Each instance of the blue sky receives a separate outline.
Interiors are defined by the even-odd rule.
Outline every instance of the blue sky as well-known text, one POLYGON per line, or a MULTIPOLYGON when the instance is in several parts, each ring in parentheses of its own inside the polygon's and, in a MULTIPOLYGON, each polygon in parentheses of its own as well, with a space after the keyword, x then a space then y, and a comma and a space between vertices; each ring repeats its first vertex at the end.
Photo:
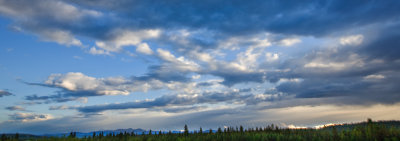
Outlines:
POLYGON ((83 132, 106 129, 129 128, 140 128, 158 130, 179 130, 187 123, 191 129, 243 125, 247 127, 261 126, 273 123, 285 127, 305 126, 310 127, 332 123, 355 122, 370 118, 378 120, 399 120, 398 109, 400 105, 399 71, 400 67, 399 45, 400 29, 399 2, 394 0, 380 1, 281 1, 274 0, 260 1, 139 1, 123 0, 115 2, 104 0, 95 1, 63 0, 16 1, 0 0, 0 132, 20 132, 37 134, 76 131, 83 132))

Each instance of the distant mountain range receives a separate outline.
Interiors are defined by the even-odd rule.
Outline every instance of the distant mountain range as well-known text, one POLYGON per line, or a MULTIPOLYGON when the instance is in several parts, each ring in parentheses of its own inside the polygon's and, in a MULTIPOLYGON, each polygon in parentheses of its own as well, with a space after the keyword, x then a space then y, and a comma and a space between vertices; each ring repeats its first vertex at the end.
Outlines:
MULTIPOLYGON (((144 134, 149 134, 149 131, 139 128, 135 129, 130 128, 126 129, 106 130, 98 131, 94 131, 85 133, 83 132, 76 132, 76 137, 80 138, 92 136, 94 132, 98 136, 101 132, 105 135, 111 134, 128 133, 134 133, 139 135, 144 134)), ((367 126, 368 122, 360 122, 358 123, 338 124, 330 126, 324 127, 326 128, 321 128, 322 130, 326 129, 329 130, 333 128, 335 128, 339 130, 345 130, 352 129, 358 126, 367 126)), ((19 134, 20 138, 32 138, 44 136, 49 137, 58 137, 69 136, 70 133, 56 133, 54 134, 33 135, 31 134, 19 134)), ((391 127, 400 128, 400 121, 374 121, 373 124, 383 125, 389 128, 391 127)), ((150 133, 154 134, 158 134, 160 132, 158 131, 153 131, 150 133)), ((183 133, 180 131, 170 131, 173 133, 183 133)), ((4 134, 7 136, 15 136, 15 134, 4 134)), ((168 131, 162 131, 163 134, 170 132, 168 131)), ((204 132, 208 132, 208 130, 204 130, 204 132)), ((214 129, 213 132, 217 132, 214 129)), ((193 130, 189 132, 193 133, 193 130)))
MULTIPOLYGON (((81 138, 87 136, 85 137, 93 136, 93 133, 97 134, 95 135, 100 135, 98 134, 103 133, 104 135, 113 134, 126 133, 145 134, 150 134, 148 133, 150 132, 140 128, 135 129, 129 128, 127 129, 122 129, 110 130, 94 131, 85 133, 83 132, 76 132, 76 137, 77 137, 81 138)), ((41 136, 45 136, 50 137, 52 136, 56 137, 69 136, 70 133, 56 133, 54 134, 45 134, 41 136)), ((158 133, 160 131, 152 131, 152 134, 158 133)))

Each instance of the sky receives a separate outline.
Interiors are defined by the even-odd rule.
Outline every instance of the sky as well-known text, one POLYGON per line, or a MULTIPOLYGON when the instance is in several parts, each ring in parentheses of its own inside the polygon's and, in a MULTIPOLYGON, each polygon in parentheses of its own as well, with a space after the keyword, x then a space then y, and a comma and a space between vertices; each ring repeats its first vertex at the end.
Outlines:
POLYGON ((157 130, 181 130, 186 123, 191 130, 243 125, 247 127, 263 126, 274 124, 283 127, 312 127, 325 124, 365 121, 368 117, 374 120, 400 120, 400 86, 400 0, 309 0, 305 1, 257 0, 252 1, 218 0, 169 1, 125 0, 112 1, 106 0, 0 0, 0 133, 30 133, 34 134, 59 133, 74 131, 85 132, 110 129, 139 128, 157 130))

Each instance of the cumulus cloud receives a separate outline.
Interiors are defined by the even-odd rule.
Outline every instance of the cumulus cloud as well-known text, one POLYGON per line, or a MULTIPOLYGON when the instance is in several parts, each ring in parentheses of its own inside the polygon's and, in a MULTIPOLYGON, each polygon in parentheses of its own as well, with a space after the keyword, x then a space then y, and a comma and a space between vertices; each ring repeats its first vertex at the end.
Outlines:
POLYGON ((359 45, 363 42, 364 36, 362 35, 350 35, 352 36, 347 36, 340 38, 340 44, 345 45, 355 46, 359 45))
MULTIPOLYGON (((302 2, 262 1, 240 2, 210 1, 194 1, 159 3, 144 1, 128 1, 122 0, 117 3, 100 0, 95 2, 74 0, 66 1, 59 0, 53 1, 45 0, 37 2, 19 0, 13 1, 0 0, 0 13, 11 19, 13 27, 19 31, 36 35, 44 41, 51 41, 67 46, 83 46, 88 42, 91 48, 84 48, 88 53, 96 55, 113 55, 134 51, 153 61, 142 76, 97 78, 77 72, 61 74, 51 74, 44 83, 32 84, 59 89, 53 95, 29 95, 24 98, 33 103, 47 103, 77 100, 87 103, 87 97, 115 95, 127 95, 137 92, 145 92, 155 90, 162 90, 161 96, 155 99, 86 106, 52 106, 49 110, 76 110, 85 114, 116 110, 137 109, 161 110, 168 113, 179 113, 187 111, 200 111, 184 117, 198 120, 203 113, 220 117, 227 117, 222 114, 242 116, 246 113, 256 113, 264 109, 311 105, 349 105, 394 104, 399 102, 399 79, 400 58, 399 54, 400 34, 399 14, 400 1, 378 2, 334 1, 324 2, 318 1, 302 2), (222 104, 235 105, 230 109, 208 111, 204 109, 217 107, 222 104), (251 89, 239 89, 244 86, 251 86, 251 89), (287 48, 278 46, 298 46, 287 48), (244 106, 243 110, 234 106, 244 106), (245 108, 254 108, 253 112, 245 108)), ((20 114, 12 116, 39 118, 41 116, 20 114)), ((0 97, 12 94, 4 90, 0 90, 0 97)))
POLYGON ((123 78, 115 78, 97 79, 93 77, 90 77, 78 72, 74 73, 75 72, 71 72, 64 75, 60 74, 53 74, 49 76, 48 80, 46 80, 45 84, 58 87, 63 88, 70 91, 92 91, 97 94, 100 95, 125 95, 129 94, 129 91, 124 90, 116 88, 116 89, 113 88, 109 86, 126 83, 124 82, 128 81, 123 78))
POLYGON ((150 48, 147 43, 142 43, 142 41, 147 39, 156 38, 159 36, 161 31, 156 29, 143 30, 133 31, 120 29, 116 29, 110 33, 108 34, 111 34, 112 38, 105 40, 96 41, 96 46, 99 48, 108 52, 121 52, 124 47, 131 46, 137 46, 137 51, 141 53, 147 54, 151 54, 152 52, 150 48))
POLYGON ((301 40, 297 38, 286 38, 288 39, 284 39, 280 41, 279 40, 279 44, 283 46, 292 46, 301 42, 301 40))
POLYGON ((94 10, 82 9, 71 4, 66 3, 62 1, 54 1, 46 0, 38 2, 33 2, 21 0, 15 1, 9 1, 1 0, 0 13, 4 15, 9 16, 17 22, 18 27, 27 31, 33 33, 37 35, 42 39, 46 41, 53 41, 63 45, 72 46, 82 46, 81 41, 75 38, 75 33, 71 33, 71 30, 57 27, 53 25, 64 25, 68 27, 77 26, 79 25, 72 25, 67 23, 71 23, 83 21, 87 18, 93 18, 100 17, 102 13, 94 10))
POLYGON ((167 63, 161 68, 165 69, 163 68, 170 70, 170 71, 177 70, 181 72, 188 72, 186 71, 194 72, 198 71, 200 66, 196 63, 192 61, 186 59, 182 56, 180 57, 176 57, 170 52, 166 50, 162 49, 158 48, 160 49, 157 49, 158 56, 163 60, 165 60, 167 63))
POLYGON ((267 52, 265 55, 268 62, 272 62, 278 60, 279 59, 279 55, 277 53, 273 53, 267 52))
POLYGON ((102 49, 98 49, 95 47, 91 47, 89 51, 87 51, 91 54, 96 55, 111 55, 110 52, 106 51, 102 49))
POLYGON ((138 45, 136 51, 144 54, 149 55, 153 54, 153 52, 147 43, 142 43, 138 45))
POLYGON ((168 80, 172 80, 177 79, 172 76, 170 79, 160 76, 160 77, 155 74, 150 74, 149 76, 133 77, 129 78, 121 77, 117 77, 99 78, 91 77, 79 72, 71 72, 64 74, 53 74, 49 76, 47 80, 43 83, 26 83, 32 85, 36 85, 48 87, 58 88, 61 90, 56 93, 58 94, 41 96, 35 95, 30 95, 25 97, 26 100, 33 101, 42 101, 45 103, 60 102, 75 101, 79 101, 83 103, 87 102, 87 97, 97 96, 112 95, 128 95, 135 92, 146 92, 150 90, 164 89, 168 89, 178 91, 190 91, 191 88, 195 86, 195 83, 191 83, 176 81, 165 81, 162 79, 168 80))
POLYGON ((164 95, 160 97, 150 100, 145 100, 132 102, 120 103, 109 104, 97 105, 78 107, 55 107, 51 109, 75 109, 83 113, 95 113, 110 110, 138 109, 141 108, 166 108, 163 110, 170 111, 176 111, 174 112, 189 110, 198 109, 193 107, 189 108, 177 109, 173 109, 167 108, 172 106, 184 106, 200 104, 217 104, 222 102, 227 103, 239 103, 247 105, 255 105, 261 102, 264 102, 278 100, 283 95, 259 94, 255 95, 251 94, 240 94, 243 93, 248 92, 248 90, 238 90, 240 91, 220 92, 205 92, 201 94, 186 94, 168 95, 164 95))
POLYGON ((47 114, 42 114, 26 113, 16 113, 9 115, 10 120, 13 121, 27 122, 38 121, 48 120, 54 118, 51 115, 47 114))

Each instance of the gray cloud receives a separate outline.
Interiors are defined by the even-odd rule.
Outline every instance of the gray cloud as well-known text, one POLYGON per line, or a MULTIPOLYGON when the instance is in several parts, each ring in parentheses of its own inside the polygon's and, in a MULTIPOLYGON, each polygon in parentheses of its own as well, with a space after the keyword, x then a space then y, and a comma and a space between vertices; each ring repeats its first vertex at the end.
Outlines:
MULTIPOLYGON (((85 97, 112 95, 123 95, 167 88, 171 85, 177 85, 174 90, 190 87, 181 83, 192 83, 187 74, 194 73, 202 75, 210 75, 223 78, 222 84, 229 87, 250 82, 261 84, 270 82, 277 85, 272 95, 239 94, 250 90, 226 93, 204 93, 197 95, 165 95, 153 100, 79 107, 50 107, 50 110, 74 109, 86 114, 112 110, 143 108, 155 109, 160 108, 167 112, 178 112, 198 109, 189 105, 229 102, 236 102, 250 106, 267 101, 281 100, 287 96, 296 100, 275 107, 306 105, 333 104, 359 104, 363 105, 378 103, 391 104, 399 102, 399 87, 400 54, 399 12, 400 2, 392 0, 384 1, 310 1, 306 2, 298 1, 283 2, 278 0, 245 2, 239 1, 198 1, 174 2, 124 1, 115 2, 103 1, 53 1, 45 0, 37 2, 19 0, 13 1, 0 0, 0 13, 12 19, 14 26, 20 27, 26 32, 39 36, 42 40, 55 42, 69 46, 84 46, 77 37, 84 37, 104 43, 105 45, 95 44, 96 48, 106 53, 113 52, 122 52, 122 46, 137 46, 148 41, 173 50, 170 52, 165 50, 149 51, 147 55, 151 54, 157 56, 160 64, 150 66, 144 76, 101 78, 90 77, 81 73, 53 74, 45 83, 33 84, 60 89, 56 94, 43 96, 35 95, 25 96, 26 100, 45 103, 73 101, 85 97), (221 61, 207 55, 208 52, 225 47, 222 43, 233 37, 240 39, 251 39, 270 31, 275 37, 265 37, 275 43, 286 37, 321 37, 330 39, 353 33, 363 35, 364 41, 357 46, 335 44, 331 45, 322 44, 305 53, 272 63, 257 64, 261 57, 255 58, 256 62, 245 62, 238 65, 239 59, 232 62, 225 60, 221 61), (120 31, 125 31, 138 40, 133 43, 118 45, 120 38, 125 36, 120 31), (252 70, 245 65, 256 65, 252 70), (169 106, 184 106, 179 108, 169 108, 169 106)), ((245 40, 236 45, 246 50, 257 43, 245 40)), ((211 87, 219 84, 208 82, 197 83, 197 87, 211 87)), ((0 90, 0 97, 12 95, 9 91, 0 90)), ((243 55, 244 60, 252 57, 243 55)))
POLYGON ((81 107, 78 107, 77 110, 84 113, 99 112, 110 110, 132 109, 141 108, 149 108, 158 107, 173 106, 192 105, 196 104, 209 103, 228 102, 234 100, 240 100, 249 97, 249 95, 241 95, 238 93, 233 92, 231 93, 205 93, 201 95, 165 95, 155 99, 142 101, 113 104, 97 105, 81 107))
POLYGON ((178 107, 166 108, 162 108, 161 110, 168 113, 179 113, 189 111, 197 111, 208 107, 204 106, 190 106, 188 107, 178 107))
POLYGON ((6 90, 0 90, 0 97, 7 96, 9 96, 14 95, 6 90))
POLYGON ((11 111, 25 111, 25 108, 20 106, 8 106, 10 107, 6 107, 5 109, 11 111))
POLYGON ((206 92, 202 94, 196 94, 180 95, 182 94, 174 95, 166 95, 156 98, 152 100, 147 100, 131 102, 110 104, 97 105, 78 107, 58 107, 50 108, 55 110, 64 109, 75 109, 83 113, 95 113, 110 110, 136 109, 141 108, 157 109, 160 108, 167 112, 178 112, 188 110, 195 110, 202 107, 181 107, 177 109, 175 108, 167 108, 173 106, 183 106, 201 104, 215 104, 223 102, 228 103, 240 103, 248 105, 255 105, 261 102, 263 102, 279 100, 284 95, 259 94, 260 95, 246 94, 241 94, 241 92, 247 92, 247 90, 242 91, 238 91, 228 92, 206 92))
POLYGON ((346 29, 371 24, 377 22, 391 21, 399 16, 397 15, 399 3, 395 1, 380 2, 380 1, 315 1, 302 2, 296 1, 286 2, 272 0, 268 1, 253 1, 249 2, 235 1, 202 1, 172 2, 157 2, 157 3, 145 1, 125 1, 115 4, 111 4, 105 1, 94 4, 93 2, 81 1, 74 1, 76 4, 91 7, 101 8, 105 11, 111 10, 121 12, 121 18, 124 18, 126 22, 137 27, 146 28, 163 28, 167 27, 172 28, 177 28, 182 27, 200 29, 204 28, 214 30, 228 34, 241 34, 258 32, 263 31, 270 31, 280 33, 314 35, 319 35, 329 33, 338 29, 346 29))
POLYGON ((15 113, 10 115, 9 116, 10 120, 12 121, 27 122, 34 121, 47 120, 53 118, 50 115, 44 114, 25 113, 15 113))

